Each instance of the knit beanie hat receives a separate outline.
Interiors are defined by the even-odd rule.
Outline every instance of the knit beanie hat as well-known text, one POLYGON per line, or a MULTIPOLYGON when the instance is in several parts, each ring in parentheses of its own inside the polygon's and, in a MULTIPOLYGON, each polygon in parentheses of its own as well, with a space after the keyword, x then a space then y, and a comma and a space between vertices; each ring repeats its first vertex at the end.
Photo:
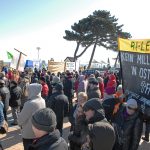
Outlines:
POLYGON ((55 84, 60 82, 60 78, 56 76, 54 76, 52 82, 52 84, 55 84))
POLYGON ((137 101, 134 99, 129 99, 127 102, 127 107, 132 107, 130 108, 137 109, 138 108, 137 101))
POLYGON ((100 99, 96 98, 93 98, 89 100, 84 104, 83 109, 84 111, 88 111, 90 109, 94 110, 101 113, 103 109, 102 102, 101 104, 100 99))
POLYGON ((56 126, 57 122, 56 121, 56 116, 52 109, 48 108, 44 108, 42 109, 41 109, 35 112, 32 117, 32 123, 34 127, 38 129, 43 131, 52 132, 56 126))

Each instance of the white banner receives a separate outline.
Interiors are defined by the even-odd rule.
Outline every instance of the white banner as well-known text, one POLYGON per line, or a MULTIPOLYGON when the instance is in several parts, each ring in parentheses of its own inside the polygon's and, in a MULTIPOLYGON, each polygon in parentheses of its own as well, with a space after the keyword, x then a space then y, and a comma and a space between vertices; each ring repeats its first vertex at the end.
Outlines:
POLYGON ((73 72, 74 69, 75 71, 75 62, 66 62, 65 69, 66 70, 67 70, 71 72, 73 72))

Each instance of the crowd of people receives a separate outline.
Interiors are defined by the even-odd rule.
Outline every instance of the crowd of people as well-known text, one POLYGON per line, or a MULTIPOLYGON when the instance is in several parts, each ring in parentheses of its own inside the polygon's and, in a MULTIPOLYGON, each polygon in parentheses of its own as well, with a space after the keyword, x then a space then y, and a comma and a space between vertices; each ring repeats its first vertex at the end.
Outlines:
POLYGON ((26 70, 23 72, 19 72, 15 70, 7 69, 9 70, 4 69, 0 74, 0 133, 4 121, 8 122, 7 113, 10 106, 11 109, 13 120, 10 125, 18 125, 20 126, 24 150, 67 150, 68 148, 71 150, 137 150, 142 134, 144 121, 146 124, 145 136, 141 138, 149 143, 150 120, 150 110, 148 109, 143 113, 138 110, 140 110, 136 100, 125 95, 123 88, 120 74, 107 71, 102 74, 98 71, 95 71, 95 74, 82 74, 82 72, 71 72, 67 71, 63 73, 59 73, 55 74, 50 72, 45 69, 39 70, 35 68, 33 72, 26 70), (63 132, 63 121, 64 117, 68 117, 70 124, 71 122, 70 132, 68 136, 68 143, 62 138, 63 132))

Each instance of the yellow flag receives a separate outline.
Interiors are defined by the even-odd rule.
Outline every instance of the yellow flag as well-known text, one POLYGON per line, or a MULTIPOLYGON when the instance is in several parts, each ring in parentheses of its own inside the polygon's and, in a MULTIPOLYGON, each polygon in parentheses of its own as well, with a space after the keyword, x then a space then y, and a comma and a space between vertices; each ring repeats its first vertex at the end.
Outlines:
POLYGON ((121 51, 135 52, 140 53, 150 53, 150 39, 136 40, 129 39, 131 40, 126 39, 118 38, 118 49, 121 51))

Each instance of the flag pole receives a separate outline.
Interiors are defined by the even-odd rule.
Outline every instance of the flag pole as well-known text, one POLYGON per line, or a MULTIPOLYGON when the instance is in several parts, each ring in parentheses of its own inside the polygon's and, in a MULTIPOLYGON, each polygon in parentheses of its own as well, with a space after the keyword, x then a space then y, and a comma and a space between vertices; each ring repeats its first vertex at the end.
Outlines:
POLYGON ((18 64, 17 62, 16 70, 18 70, 20 63, 22 55, 27 56, 27 55, 18 50, 14 48, 14 50, 15 50, 20 53, 19 55, 18 64))

